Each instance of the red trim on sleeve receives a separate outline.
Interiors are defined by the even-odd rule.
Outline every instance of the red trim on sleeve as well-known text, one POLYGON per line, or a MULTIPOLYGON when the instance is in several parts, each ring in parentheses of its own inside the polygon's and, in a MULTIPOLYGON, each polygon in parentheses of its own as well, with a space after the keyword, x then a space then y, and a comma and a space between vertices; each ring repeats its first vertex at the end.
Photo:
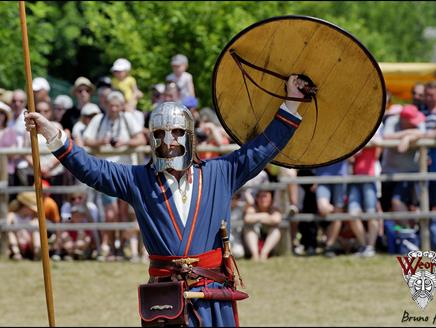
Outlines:
POLYGON ((72 139, 69 136, 69 143, 68 147, 65 152, 58 156, 58 160, 60 161, 70 153, 72 149, 73 143, 72 139))
POLYGON ((276 114, 276 118, 284 122, 285 123, 290 125, 294 127, 294 128, 298 128, 299 126, 299 124, 292 121, 286 118, 279 114, 276 114))

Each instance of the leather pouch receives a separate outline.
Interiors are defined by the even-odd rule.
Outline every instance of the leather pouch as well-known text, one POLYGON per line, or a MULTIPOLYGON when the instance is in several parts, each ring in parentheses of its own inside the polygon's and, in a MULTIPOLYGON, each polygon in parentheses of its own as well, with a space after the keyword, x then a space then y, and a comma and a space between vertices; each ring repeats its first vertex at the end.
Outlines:
POLYGON ((143 284, 138 287, 139 313, 140 314, 142 327, 175 325, 186 326, 188 322, 188 318, 184 299, 185 283, 182 281, 173 281, 169 282, 164 282, 143 284))

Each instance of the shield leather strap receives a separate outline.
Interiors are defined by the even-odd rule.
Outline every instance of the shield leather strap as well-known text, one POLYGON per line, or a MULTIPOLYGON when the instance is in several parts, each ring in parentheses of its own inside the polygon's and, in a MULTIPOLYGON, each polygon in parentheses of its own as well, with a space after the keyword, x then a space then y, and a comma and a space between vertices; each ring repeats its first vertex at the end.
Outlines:
POLYGON ((286 167, 309 168, 332 164, 350 156, 366 145, 377 129, 381 122, 385 108, 386 94, 383 76, 376 61, 368 50, 352 35, 339 27, 321 19, 304 16, 282 16, 263 20, 248 27, 236 35, 226 46, 221 53, 215 65, 213 77, 213 102, 219 119, 227 133, 240 145, 262 132, 273 118, 280 105, 286 97, 284 82, 292 73, 308 77, 313 82, 304 99, 289 99, 303 101, 298 110, 303 119, 294 136, 283 150, 275 158, 272 163, 286 167))

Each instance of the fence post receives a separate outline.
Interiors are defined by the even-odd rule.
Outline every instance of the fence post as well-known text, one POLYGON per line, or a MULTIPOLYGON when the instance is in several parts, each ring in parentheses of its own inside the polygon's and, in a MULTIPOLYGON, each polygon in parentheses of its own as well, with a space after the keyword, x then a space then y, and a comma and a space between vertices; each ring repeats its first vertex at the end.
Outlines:
MULTIPOLYGON (((420 229, 421 245, 421 250, 427 251, 430 250, 429 218, 423 218, 419 220, 420 229)), ((419 182, 420 188, 420 208, 421 212, 429 212, 429 200, 428 185, 427 180, 422 180, 419 182)), ((428 166, 427 146, 419 146, 420 158, 420 173, 428 173, 428 166)))
MULTIPOLYGON (((8 163, 8 159, 7 155, 0 155, 0 186, 8 186, 8 169, 7 167, 8 163)), ((7 217, 8 209, 8 194, 4 192, 0 192, 0 222, 7 217)), ((0 256, 5 255, 7 250, 8 244, 7 232, 2 230, 0 225, 0 256)))

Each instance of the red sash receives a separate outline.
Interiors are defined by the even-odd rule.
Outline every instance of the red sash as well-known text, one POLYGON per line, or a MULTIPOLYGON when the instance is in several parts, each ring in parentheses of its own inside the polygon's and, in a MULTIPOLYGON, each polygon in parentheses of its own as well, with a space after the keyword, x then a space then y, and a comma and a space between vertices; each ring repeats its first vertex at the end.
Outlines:
POLYGON ((221 266, 222 262, 222 248, 218 248, 201 254, 186 256, 172 256, 150 255, 149 257, 150 261, 149 274, 152 277, 157 277, 170 276, 172 273, 172 271, 168 269, 155 267, 152 266, 153 260, 167 262, 171 263, 173 259, 196 258, 200 260, 191 265, 195 267, 210 268, 217 268, 221 266))

